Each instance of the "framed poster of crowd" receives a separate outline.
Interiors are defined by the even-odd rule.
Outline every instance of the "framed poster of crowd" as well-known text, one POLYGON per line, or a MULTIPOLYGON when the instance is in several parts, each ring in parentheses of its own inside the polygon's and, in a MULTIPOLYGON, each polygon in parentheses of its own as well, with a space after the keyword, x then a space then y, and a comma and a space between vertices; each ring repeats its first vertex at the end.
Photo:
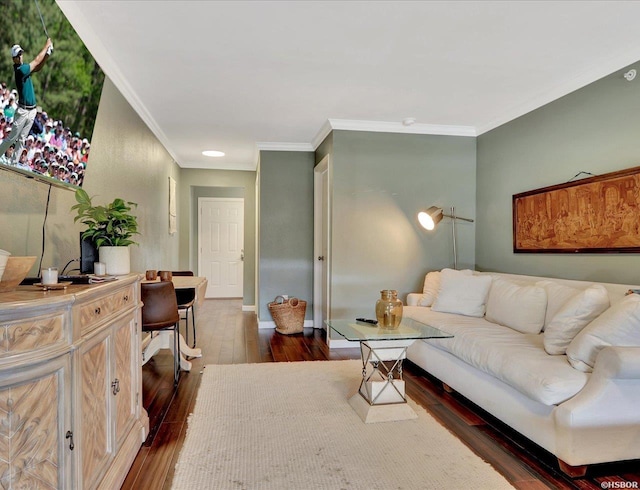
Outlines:
POLYGON ((601 253, 640 252, 640 166, 628 169, 525 192, 513 196, 512 206, 513 214, 513 248, 515 253, 601 253))

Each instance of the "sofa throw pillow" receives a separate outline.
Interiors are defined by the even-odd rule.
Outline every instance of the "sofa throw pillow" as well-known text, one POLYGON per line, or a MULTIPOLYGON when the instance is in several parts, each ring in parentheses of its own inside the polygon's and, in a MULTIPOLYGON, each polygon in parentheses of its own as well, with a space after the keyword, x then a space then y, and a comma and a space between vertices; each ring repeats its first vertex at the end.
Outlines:
POLYGON ((556 314, 545 328, 544 337, 544 347, 546 352, 551 355, 561 355, 566 353, 567 348, 573 339, 579 332, 607 309, 610 304, 608 293, 604 286, 595 284, 571 298, 556 314))
POLYGON ((475 317, 480 317, 484 316, 487 296, 491 285, 492 277, 488 275, 469 275, 458 271, 445 269, 441 273, 441 282, 438 294, 432 306, 433 311, 458 314, 475 317))
POLYGON ((424 282, 422 296, 418 302, 418 306, 425 306, 427 307, 432 305, 437 295, 440 284, 440 271, 433 271, 426 274, 424 282))
POLYGON ((586 372, 592 372, 596 358, 601 349, 607 346, 640 346, 640 294, 631 294, 614 304, 583 329, 570 343, 566 352, 569 361, 574 368, 586 372))
POLYGON ((489 293, 486 311, 486 319, 491 322, 506 326, 523 333, 537 334, 542 330, 547 306, 547 295, 544 288, 533 285, 519 285, 513 282, 499 278, 494 278, 489 293))
POLYGON ((543 330, 544 330, 549 323, 566 303, 572 298, 582 291, 579 289, 563 285, 551 280, 543 280, 536 283, 537 286, 544 287, 547 293, 547 308, 543 330))
MULTIPOLYGON (((418 301, 418 306, 424 306, 428 307, 432 305, 436 298, 440 287, 440 277, 441 271, 433 271, 426 274, 423 289, 422 297, 418 301)), ((460 272, 467 275, 472 275, 473 271, 468 269, 459 271, 460 272)), ((454 270, 452 269, 442 269, 445 270, 454 270)))

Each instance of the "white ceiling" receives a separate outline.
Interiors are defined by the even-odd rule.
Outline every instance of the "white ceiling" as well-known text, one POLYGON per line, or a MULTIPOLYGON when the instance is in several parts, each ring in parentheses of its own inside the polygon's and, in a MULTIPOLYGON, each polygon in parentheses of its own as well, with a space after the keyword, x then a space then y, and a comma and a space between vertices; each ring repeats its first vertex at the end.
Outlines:
POLYGON ((626 66, 640 60, 640 1, 413 1, 244 1, 56 0, 102 68, 181 167, 255 170, 258 149, 313 150, 331 128, 469 135, 478 135, 626 66), (217 159, 203 157, 200 151, 209 149, 223 150, 227 156, 217 159), (403 126, 402 119, 415 118, 414 126, 403 126))

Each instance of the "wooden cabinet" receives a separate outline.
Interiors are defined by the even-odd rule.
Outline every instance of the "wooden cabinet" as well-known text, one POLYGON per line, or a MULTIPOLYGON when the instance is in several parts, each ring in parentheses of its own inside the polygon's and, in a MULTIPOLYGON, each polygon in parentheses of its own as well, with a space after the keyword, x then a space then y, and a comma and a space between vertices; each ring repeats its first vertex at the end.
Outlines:
POLYGON ((45 293, 34 288, 21 287, 15 292, 0 294, 0 488, 47 488, 108 489, 119 488, 148 432, 148 417, 141 404, 140 319, 139 283, 137 275, 130 275, 108 284, 71 286, 66 291, 45 293))
POLYGON ((136 320, 129 315, 112 323, 108 329, 104 329, 85 343, 79 351, 78 373, 80 390, 80 425, 82 445, 82 488, 95 488, 104 476, 110 460, 123 444, 135 421, 136 413, 136 399, 140 397, 137 381, 137 374, 132 371, 133 347, 136 343, 132 341, 136 336, 136 320))
POLYGON ((66 354, 52 359, 45 364, 20 368, 10 373, 3 371, 0 377, 0 488, 42 488, 51 489, 71 487, 71 456, 65 434, 71 427, 70 364, 70 355, 66 354))

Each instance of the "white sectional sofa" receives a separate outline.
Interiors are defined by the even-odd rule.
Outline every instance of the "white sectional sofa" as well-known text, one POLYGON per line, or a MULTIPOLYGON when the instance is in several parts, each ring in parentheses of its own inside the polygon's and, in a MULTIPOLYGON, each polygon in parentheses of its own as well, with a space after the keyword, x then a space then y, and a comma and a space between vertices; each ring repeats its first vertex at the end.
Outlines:
POLYGON ((445 270, 427 274, 423 294, 409 294, 403 315, 452 333, 454 338, 417 341, 408 349, 408 359, 497 418, 556 456, 562 470, 574 477, 583 476, 589 464, 636 459, 640 458, 640 294, 626 294, 628 290, 640 287, 495 273, 445 270))

